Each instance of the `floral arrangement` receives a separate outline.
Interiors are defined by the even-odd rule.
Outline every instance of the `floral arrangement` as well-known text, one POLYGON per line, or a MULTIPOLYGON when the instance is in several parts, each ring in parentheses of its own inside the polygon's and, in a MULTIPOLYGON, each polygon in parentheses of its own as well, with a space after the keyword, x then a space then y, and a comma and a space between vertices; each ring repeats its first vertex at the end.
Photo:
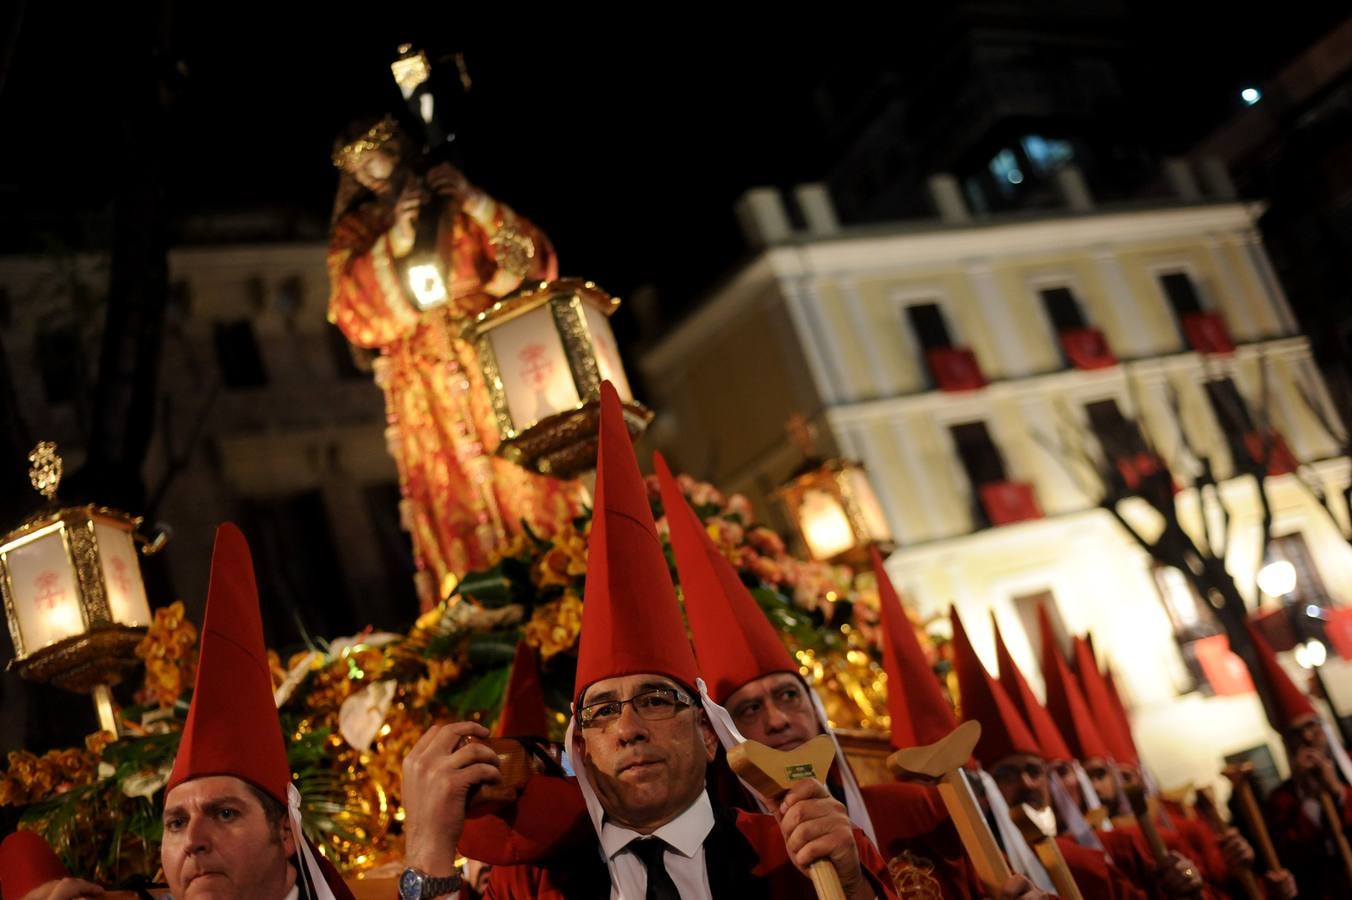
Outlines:
MULTIPOLYGON (((547 539, 527 531, 505 549, 490 567, 464 576, 453 602, 426 613, 406 635, 365 633, 297 653, 285 662, 271 653, 278 706, 312 839, 346 872, 363 872, 400 859, 402 758, 432 722, 448 719, 494 720, 502 702, 516 645, 521 640, 537 650, 555 741, 562 738, 573 679, 583 603, 590 515, 584 514, 547 539)), ((158 869, 159 800, 174 757, 194 678, 197 632, 178 602, 158 611, 136 653, 146 664, 136 706, 121 710, 127 736, 113 743, 105 734, 90 736, 84 749, 12 754, 0 781, 0 805, 24 806, 23 826, 39 831, 60 851, 71 871, 109 883, 158 869)), ((747 500, 682 475, 680 484, 716 544, 734 565, 819 693, 834 727, 886 730, 889 725, 882 700, 883 675, 876 659, 878 594, 871 572, 795 558, 775 531, 754 523, 747 500)), ((648 494, 663 537, 667 532, 657 482, 651 479, 648 494)))

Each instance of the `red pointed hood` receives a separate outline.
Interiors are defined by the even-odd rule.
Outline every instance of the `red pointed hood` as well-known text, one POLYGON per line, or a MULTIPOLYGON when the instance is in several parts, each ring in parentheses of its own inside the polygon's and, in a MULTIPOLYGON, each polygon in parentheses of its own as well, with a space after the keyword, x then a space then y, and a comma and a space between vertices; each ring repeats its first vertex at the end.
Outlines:
POLYGON ((1273 729, 1282 735, 1290 730, 1297 721, 1315 715, 1316 711, 1308 696, 1292 681, 1278 661, 1270 645, 1251 620, 1246 620, 1246 625, 1255 649, 1258 661, 1269 685, 1276 708, 1268 717, 1273 729), (1271 718, 1272 714, 1277 715, 1276 721, 1271 718))
POLYGON ((979 720, 983 731, 973 754, 987 770, 1007 757, 1018 754, 1041 756, 1041 748, 1004 690, 988 673, 973 648, 955 608, 951 612, 955 664, 961 698, 961 713, 964 720, 979 720))
POLYGON ((1039 606, 1039 621, 1042 643, 1042 669, 1046 691, 1046 708, 1058 726, 1076 760, 1083 761, 1096 758, 1106 758, 1110 755, 1105 742, 1085 700, 1079 684, 1056 645, 1056 640, 1045 608, 1039 606))
POLYGON ((268 665, 253 567, 247 542, 237 527, 227 522, 217 529, 194 693, 180 745, 165 793, 188 780, 217 774, 237 777, 257 786, 286 807, 290 773, 268 665))
POLYGON ((578 705, 586 689, 601 679, 644 673, 663 674, 693 689, 698 672, 676 598, 662 544, 658 535, 617 394, 611 383, 603 381, 594 507, 588 550, 588 563, 574 699, 578 705))
POLYGON ((47 883, 69 877, 67 870, 45 839, 33 832, 20 830, 8 835, 0 844, 0 892, 4 897, 22 898, 38 887, 47 883))
POLYGON ((526 737, 548 737, 548 713, 535 652, 524 640, 517 645, 502 708, 494 731, 499 736, 526 737))
POLYGON ((885 570, 882 559, 876 548, 870 548, 879 594, 883 632, 883 663, 887 678, 887 702, 891 723, 891 745, 897 749, 928 745, 948 735, 956 726, 953 709, 925 655, 900 599, 885 570))
POLYGON ((1047 711, 1038 700, 1011 655, 992 612, 992 623, 996 644, 999 681, 1029 727, 1042 750, 1041 755, 1049 761, 1069 761, 1074 758, 1060 730, 1047 711))
POLYGON ((1117 763, 1134 766, 1140 766, 1128 725, 1118 718, 1116 707, 1099 670, 1091 644, 1084 637, 1077 637, 1074 642, 1074 650, 1078 679, 1087 705, 1099 727, 1109 754, 1117 763))
POLYGON ((713 700, 725 705, 730 695, 750 681, 776 672, 798 673, 798 667, 731 563, 717 548, 684 497, 664 458, 657 452, 654 459, 696 658, 713 700))

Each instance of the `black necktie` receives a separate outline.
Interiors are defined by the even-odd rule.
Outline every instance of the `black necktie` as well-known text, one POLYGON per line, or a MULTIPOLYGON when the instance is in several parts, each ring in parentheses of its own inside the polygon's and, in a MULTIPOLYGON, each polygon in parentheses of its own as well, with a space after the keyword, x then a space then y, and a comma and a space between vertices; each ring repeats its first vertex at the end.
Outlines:
POLYGON ((642 861, 647 873, 647 886, 644 900, 680 900, 680 895, 665 865, 664 858, 668 845, 660 838, 646 838, 633 841, 629 846, 632 852, 642 861))

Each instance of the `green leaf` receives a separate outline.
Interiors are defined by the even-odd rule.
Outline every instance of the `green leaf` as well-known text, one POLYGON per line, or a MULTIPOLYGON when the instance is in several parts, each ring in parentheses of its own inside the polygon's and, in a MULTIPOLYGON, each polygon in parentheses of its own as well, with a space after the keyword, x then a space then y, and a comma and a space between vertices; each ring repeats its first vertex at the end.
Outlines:
POLYGON ((504 666, 487 672, 476 678, 462 679, 461 687, 446 698, 446 705, 454 711, 457 718, 464 719, 474 712, 489 712, 500 707, 505 692, 509 674, 509 668, 504 666))

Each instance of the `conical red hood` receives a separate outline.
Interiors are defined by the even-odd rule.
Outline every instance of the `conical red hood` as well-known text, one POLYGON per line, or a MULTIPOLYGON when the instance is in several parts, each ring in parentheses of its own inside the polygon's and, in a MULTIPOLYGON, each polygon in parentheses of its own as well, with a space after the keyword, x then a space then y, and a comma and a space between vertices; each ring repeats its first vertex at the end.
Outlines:
POLYGON ((1297 721, 1316 714, 1316 710, 1306 694, 1291 680, 1278 661, 1272 648, 1252 621, 1246 619, 1246 625, 1255 649, 1258 661, 1269 685, 1276 708, 1268 715, 1273 729, 1282 735, 1290 730, 1297 721), (1277 721, 1271 718, 1272 713, 1278 716, 1277 721))
POLYGON ((956 726, 953 709, 928 661, 896 591, 889 578, 876 548, 870 548, 879 594, 883 632, 883 663, 887 678, 887 702, 891 723, 890 743, 897 749, 931 744, 948 735, 956 726))
POLYGON ((964 720, 979 720, 983 731, 973 754, 986 769, 993 768, 999 761, 1016 754, 1041 755, 1041 749, 1012 702, 1001 687, 989 674, 975 652, 955 608, 951 612, 955 665, 961 698, 961 713, 964 720))
POLYGON ((660 453, 653 454, 693 646, 701 673, 715 702, 725 705, 730 695, 752 680, 777 672, 798 673, 798 668, 774 629, 728 559, 717 548, 684 497, 678 483, 660 453))
POLYGON ((1139 766, 1139 759, 1127 724, 1118 718, 1116 707, 1098 668, 1092 647, 1084 637, 1078 637, 1073 641, 1077 674, 1086 704, 1097 723, 1110 756, 1120 764, 1139 766))
POLYGON ((578 704, 589 685, 606 678, 643 673, 662 674, 693 688, 698 672, 674 591, 663 547, 656 529, 617 393, 611 383, 603 381, 593 519, 588 546, 588 563, 574 700, 578 704))
POLYGON ((1050 761, 1069 761, 1074 758, 1059 728, 1032 691, 1010 653, 992 611, 992 622, 996 644, 999 681, 1031 730, 1042 750, 1041 756, 1050 761))
POLYGON ((1045 608, 1039 606, 1039 621, 1042 643, 1042 669, 1046 690, 1046 707, 1070 747, 1075 759, 1081 761, 1110 756, 1107 746, 1093 717, 1090 712, 1078 683, 1056 645, 1056 640, 1045 608))
POLYGON ((41 885, 68 877, 68 872, 53 850, 41 836, 33 832, 20 830, 6 837, 0 844, 0 893, 6 898, 22 898, 41 885))
POLYGON ((548 737, 548 715, 538 666, 534 649, 522 640, 517 646, 502 707, 495 729, 497 736, 528 737, 548 737))
POLYGON ((290 773, 265 649, 256 583, 248 545, 239 528, 228 522, 217 528, 194 692, 178 752, 165 792, 188 780, 217 774, 237 777, 257 786, 286 807, 290 773))
MULTIPOLYGON (((1130 744, 1133 755, 1139 759, 1139 751, 1135 744, 1130 722, 1130 718, 1116 686, 1111 666, 1105 664, 1102 670, 1102 677, 1114 710, 1119 729, 1125 734, 1130 744)), ((1092 642, 1090 646, 1092 651, 1092 642)))

